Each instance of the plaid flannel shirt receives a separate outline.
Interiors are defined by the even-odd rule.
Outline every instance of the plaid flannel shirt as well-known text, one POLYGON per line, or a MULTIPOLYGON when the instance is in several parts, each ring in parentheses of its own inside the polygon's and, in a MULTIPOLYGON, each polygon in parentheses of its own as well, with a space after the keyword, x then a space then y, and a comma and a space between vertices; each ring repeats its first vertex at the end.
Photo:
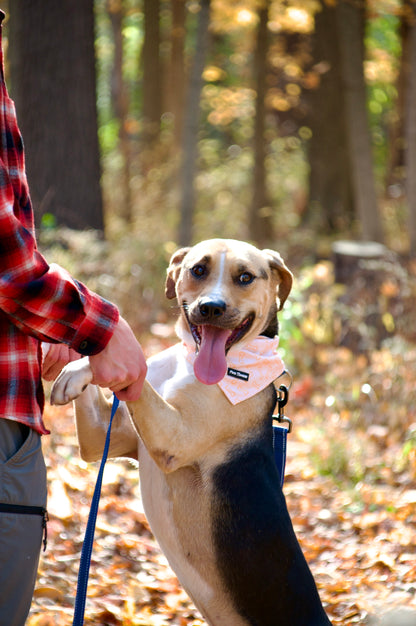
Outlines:
MULTIPOLYGON (((0 79, 0 417, 24 423, 41 433, 48 433, 42 421, 44 399, 41 378, 41 341, 60 343, 65 343, 81 354, 92 355, 101 351, 112 336, 119 314, 116 307, 88 290, 84 285, 75 280, 62 268, 53 264, 49 265, 37 249, 34 231, 33 214, 25 171, 23 145, 15 114, 14 104, 8 95, 4 79, 0 31, 1 74, 0 79)), ((0 23, 5 16, 0 11, 0 23)))

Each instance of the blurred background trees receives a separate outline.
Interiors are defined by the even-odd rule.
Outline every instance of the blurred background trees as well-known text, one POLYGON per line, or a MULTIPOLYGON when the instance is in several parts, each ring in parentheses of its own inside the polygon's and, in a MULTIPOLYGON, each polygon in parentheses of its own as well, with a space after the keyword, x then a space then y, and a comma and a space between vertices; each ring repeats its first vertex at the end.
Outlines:
POLYGON ((106 229, 107 238, 126 231, 184 244, 206 236, 233 236, 268 245, 302 231, 310 237, 319 234, 319 246, 339 236, 385 242, 399 253, 416 253, 416 98, 415 77, 415 0, 85 0, 41 1, 9 0, 7 73, 26 145, 28 174, 39 227, 57 224, 78 228, 106 229))
MULTIPOLYGON (((163 296, 167 262, 177 246, 208 237, 236 237, 279 250, 295 274, 294 288, 281 314, 279 351, 295 380, 288 414, 295 417, 295 471, 286 488, 300 528, 302 517, 307 551, 315 562, 334 624, 362 623, 372 603, 379 610, 382 602, 415 608, 414 530, 416 517, 416 348, 416 260, 408 257, 416 252, 416 0, 8 0, 3 0, 7 83, 16 105, 26 147, 28 175, 37 218, 39 245, 49 261, 58 262, 91 288, 118 305, 149 355, 175 342, 175 307, 163 296), (346 574, 340 584, 333 580, 335 570, 346 574), (369 539, 379 546, 369 556, 369 539), (387 249, 368 240, 384 241, 387 249)), ((133 496, 124 469, 110 480, 103 560, 91 619, 125 623, 187 622, 190 618, 180 597, 181 613, 174 621, 171 578, 154 583, 154 567, 128 574, 133 534, 146 526, 135 516, 125 544, 111 543, 111 526, 133 496), (118 573, 124 602, 116 604, 114 590, 118 573)), ((90 476, 84 466, 67 462, 76 453, 68 414, 51 412, 55 441, 50 444, 53 491, 59 494, 51 532, 61 559, 57 578, 54 550, 46 554, 33 624, 49 622, 54 597, 60 625, 70 613, 67 592, 84 504, 69 520, 60 515, 66 486, 78 503, 90 476), (72 474, 62 472, 58 462, 63 456, 72 474)), ((142 535, 149 565, 149 535, 142 535)))
POLYGON ((100 184, 100 167, 96 110, 93 0, 63 0, 59 2, 29 2, 25 0, 13 0, 10 4, 10 39, 9 54, 12 91, 25 144, 28 175, 38 225, 52 220, 76 229, 90 227, 103 230, 103 214, 100 184))

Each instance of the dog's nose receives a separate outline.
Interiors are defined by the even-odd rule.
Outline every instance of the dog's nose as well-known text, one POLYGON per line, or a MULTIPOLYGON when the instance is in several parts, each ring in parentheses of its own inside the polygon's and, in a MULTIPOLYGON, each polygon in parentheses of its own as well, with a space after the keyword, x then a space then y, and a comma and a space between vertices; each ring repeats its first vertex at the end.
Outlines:
POLYGON ((223 315, 226 309, 226 303, 222 300, 212 300, 207 298, 201 300, 199 304, 199 309, 201 316, 208 320, 220 317, 223 315))

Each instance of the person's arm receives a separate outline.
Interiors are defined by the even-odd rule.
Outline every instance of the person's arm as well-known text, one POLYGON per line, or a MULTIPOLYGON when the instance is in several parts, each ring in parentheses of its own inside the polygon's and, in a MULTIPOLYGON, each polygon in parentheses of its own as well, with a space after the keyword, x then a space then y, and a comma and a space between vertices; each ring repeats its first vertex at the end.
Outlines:
MULTIPOLYGON (((147 369, 145 359, 140 346, 127 323, 121 316, 113 334, 103 351, 89 358, 94 377, 92 382, 109 388, 116 393, 120 400, 136 400, 140 396, 147 369)), ((43 344, 43 378, 50 381, 54 380, 61 370, 67 363, 81 356, 64 344, 43 344)))
MULTIPOLYGON (((97 383, 119 390, 121 399, 137 399, 146 371, 146 367, 142 351, 129 326, 119 315, 117 307, 92 292, 57 265, 49 265, 37 249, 33 228, 33 216, 25 170, 23 145, 16 117, 14 104, 9 98, 4 80, 2 51, 0 42, 0 311, 23 332, 45 342, 63 343, 80 354, 94 356, 106 349, 104 355, 93 359, 92 369, 97 383), (112 364, 111 371, 104 362, 112 364)), ((0 13, 0 22, 5 15, 0 13)))
POLYGON ((13 210, 15 199, 13 188, 4 164, 0 158, 0 308, 10 321, 25 333, 45 342, 63 343, 80 354, 91 356, 102 354, 91 362, 95 383, 119 392, 120 399, 134 400, 139 397, 146 371, 145 361, 141 348, 129 326, 120 316, 116 306, 88 290, 86 286, 72 278, 66 270, 54 264, 49 265, 37 249, 34 236, 15 215, 13 210))
POLYGON ((120 400, 129 401, 137 400, 140 396, 147 371, 146 361, 140 345, 135 337, 133 332, 126 321, 121 316, 113 334, 105 348, 99 353, 89 357, 93 378, 91 383, 110 388, 120 400))
POLYGON ((14 210, 25 212, 25 199, 28 204, 27 210, 31 210, 28 197, 23 186, 20 190, 20 203, 15 198, 13 183, 2 160, 0 158, 0 308, 20 330, 43 341, 63 343, 83 355, 92 355, 102 351, 112 336, 119 319, 119 313, 117 307, 89 290, 81 283, 72 278, 67 271, 55 264, 49 265, 38 250, 34 236, 29 228, 25 228, 23 219, 15 215, 14 210))
MULTIPOLYGON (((8 187, 1 189, 0 197, 0 308, 20 330, 43 341, 65 343, 81 354, 86 355, 96 354, 103 349, 108 342, 118 321, 119 315, 117 307, 91 292, 81 283, 75 280, 62 268, 53 264, 49 266, 37 249, 34 237, 13 214, 13 194, 8 187)), ((7 173, 0 160, 0 188, 7 173)))

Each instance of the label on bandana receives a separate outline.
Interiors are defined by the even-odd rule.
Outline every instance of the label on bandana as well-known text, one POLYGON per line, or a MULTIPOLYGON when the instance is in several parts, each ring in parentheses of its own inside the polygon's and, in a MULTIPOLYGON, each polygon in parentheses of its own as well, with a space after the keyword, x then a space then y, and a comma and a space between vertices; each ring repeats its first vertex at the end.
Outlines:
POLYGON ((249 373, 247 372, 243 372, 230 367, 228 367, 227 374, 229 376, 242 380, 248 381, 249 379, 249 373))
MULTIPOLYGON (((279 341, 278 336, 272 339, 260 335, 246 344, 232 346, 227 355, 227 373, 221 381, 217 384, 232 404, 239 403, 261 391, 276 380, 285 370, 284 364, 277 352, 279 341)), ((195 360, 195 345, 183 342, 183 346, 186 351, 186 359, 193 364, 195 360)))

